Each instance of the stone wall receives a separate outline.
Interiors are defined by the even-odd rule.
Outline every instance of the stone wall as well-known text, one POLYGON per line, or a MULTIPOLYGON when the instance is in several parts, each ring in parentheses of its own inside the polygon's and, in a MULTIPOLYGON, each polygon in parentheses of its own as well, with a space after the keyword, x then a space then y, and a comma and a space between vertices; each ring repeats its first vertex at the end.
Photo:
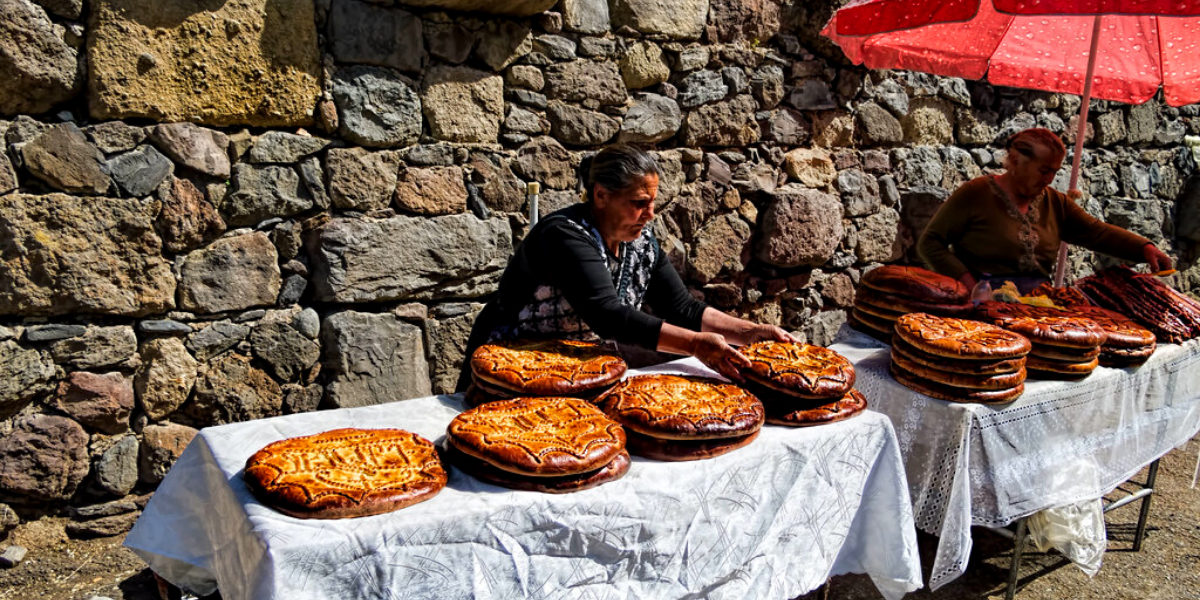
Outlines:
MULTIPOLYGON (((606 143, 623 140, 653 147, 664 169, 655 232, 695 294, 721 309, 799 331, 807 340, 823 344, 843 321, 861 272, 875 264, 911 260, 914 238, 953 187, 1001 165, 1003 136, 1034 124, 1064 132, 1078 109, 1078 97, 995 88, 974 82, 852 68, 815 34, 832 8, 825 2, 763 0, 400 0, 231 0, 215 3, 148 0, 0 0, 0 387, 0 497, 28 518, 66 506, 97 504, 152 490, 199 427, 283 414, 398 400, 452 389, 469 328, 527 227, 525 183, 541 182, 543 212, 578 202, 580 161, 606 143), (499 5, 504 16, 472 12, 499 5)), ((1185 259, 1179 285, 1200 288, 1194 246, 1200 239, 1200 187, 1185 136, 1200 134, 1199 107, 1119 106, 1097 101, 1092 109, 1084 180, 1088 211, 1150 237, 1185 259)), ((1078 273, 1103 260, 1082 251, 1071 257, 1078 273)), ((77 513, 109 518, 135 503, 77 513)))

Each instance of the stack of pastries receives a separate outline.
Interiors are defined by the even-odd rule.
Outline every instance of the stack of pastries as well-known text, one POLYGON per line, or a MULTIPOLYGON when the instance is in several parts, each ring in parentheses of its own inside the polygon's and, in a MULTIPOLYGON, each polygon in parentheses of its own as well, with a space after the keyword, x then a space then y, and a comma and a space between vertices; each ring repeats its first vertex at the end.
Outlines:
POLYGON ((977 316, 981 319, 1023 336, 1031 342, 1032 347, 1026 366, 1029 371, 1042 378, 1077 379, 1090 375, 1098 365, 1102 346, 1108 337, 1106 331, 1093 320, 1078 316, 1073 312, 1050 307, 1034 306, 1025 304, 988 301, 977 305, 977 316))
POLYGON ((631 460, 625 448, 626 436, 623 428, 589 402, 574 398, 521 398, 490 402, 458 414, 448 426, 445 444, 446 455, 452 464, 481 481, 512 489, 553 493, 566 493, 590 488, 619 479, 629 470, 631 460))
POLYGON ((1156 349, 1157 343, 1155 333, 1117 312, 1096 306, 1071 306, 1070 310, 1097 323, 1108 334, 1101 348, 1099 356, 1099 365, 1118 368, 1139 366, 1149 359, 1156 349))
POLYGON ((862 394, 853 388, 855 377, 854 367, 846 358, 827 348, 798 343, 765 341, 742 347, 740 351, 752 364, 741 372, 746 381, 745 387, 754 393, 765 405, 767 423, 799 427, 818 425, 839 421, 858 415, 866 408, 867 403, 862 394))
POLYGON ((596 401, 606 414, 625 428, 628 449, 631 454, 662 461, 688 461, 715 457, 748 445, 757 437, 764 422, 764 406, 756 397, 740 387, 711 378, 665 374, 651 374, 632 377, 621 382, 596 401))
POLYGON ((1019 397, 1024 391, 1026 357, 1031 349, 1030 341, 1020 335, 986 323, 950 317, 941 317, 924 313, 911 313, 898 319, 892 341, 891 373, 897 381, 909 388, 932 397, 955 402, 994 403, 1009 402, 1019 397))
POLYGON ((568 340, 520 340, 481 345, 472 355, 470 361, 473 381, 466 393, 467 404, 477 407, 483 403, 519 397, 544 396, 565 396, 593 400, 617 383, 628 369, 626 363, 616 352, 598 344, 568 340))
POLYGON ((889 265, 877 268, 864 274, 856 291, 854 306, 849 319, 852 326, 868 334, 885 341, 890 339, 897 319, 907 313, 922 312, 944 316, 965 316, 972 308, 966 286, 956 280, 918 267, 895 265, 889 265))

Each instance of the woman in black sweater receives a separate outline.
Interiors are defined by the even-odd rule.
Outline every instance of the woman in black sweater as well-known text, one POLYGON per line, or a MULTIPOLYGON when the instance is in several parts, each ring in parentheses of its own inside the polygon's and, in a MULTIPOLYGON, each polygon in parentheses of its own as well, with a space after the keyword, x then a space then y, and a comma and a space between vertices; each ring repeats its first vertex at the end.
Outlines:
POLYGON ((725 377, 740 381, 738 369, 750 363, 729 344, 747 344, 762 340, 796 341, 779 327, 754 323, 722 313, 693 298, 647 226, 655 214, 654 204, 658 193, 659 171, 653 158, 637 148, 619 145, 606 148, 593 157, 587 180, 587 201, 558 211, 541 220, 520 244, 501 278, 497 295, 481 312, 474 325, 466 350, 468 359, 458 383, 459 392, 470 384, 469 356, 482 344, 499 340, 543 338, 609 340, 674 354, 693 355, 725 377), (652 308, 654 315, 641 311, 643 304, 652 308))

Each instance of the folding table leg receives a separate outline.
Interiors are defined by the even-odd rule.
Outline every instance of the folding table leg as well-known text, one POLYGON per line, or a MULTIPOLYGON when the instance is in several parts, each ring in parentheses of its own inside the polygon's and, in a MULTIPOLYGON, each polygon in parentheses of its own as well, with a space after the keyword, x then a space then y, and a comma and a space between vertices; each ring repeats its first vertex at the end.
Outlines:
POLYGON ((1006 600, 1013 600, 1016 592, 1016 588, 1019 577, 1019 570, 1023 551, 1026 540, 1026 528, 1027 530, 1026 518, 1022 518, 1017 521, 1016 531, 1014 535, 1014 551, 1011 564, 1009 578, 1005 596, 1006 600))
POLYGON ((1139 552, 1140 551, 1145 535, 1153 492, 1161 459, 1156 459, 1150 466, 1146 483, 1144 487, 1151 492, 1143 498, 1136 530, 1133 546, 1133 552, 1139 552))

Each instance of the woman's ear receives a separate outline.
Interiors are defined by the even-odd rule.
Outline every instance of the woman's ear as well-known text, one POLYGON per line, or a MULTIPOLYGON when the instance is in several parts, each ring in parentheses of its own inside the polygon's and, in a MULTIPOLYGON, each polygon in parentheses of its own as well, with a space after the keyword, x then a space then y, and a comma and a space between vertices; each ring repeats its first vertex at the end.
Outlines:
POLYGON ((595 207, 602 210, 608 207, 608 206, 611 201, 611 192, 602 186, 600 185, 594 185, 591 196, 595 207))

